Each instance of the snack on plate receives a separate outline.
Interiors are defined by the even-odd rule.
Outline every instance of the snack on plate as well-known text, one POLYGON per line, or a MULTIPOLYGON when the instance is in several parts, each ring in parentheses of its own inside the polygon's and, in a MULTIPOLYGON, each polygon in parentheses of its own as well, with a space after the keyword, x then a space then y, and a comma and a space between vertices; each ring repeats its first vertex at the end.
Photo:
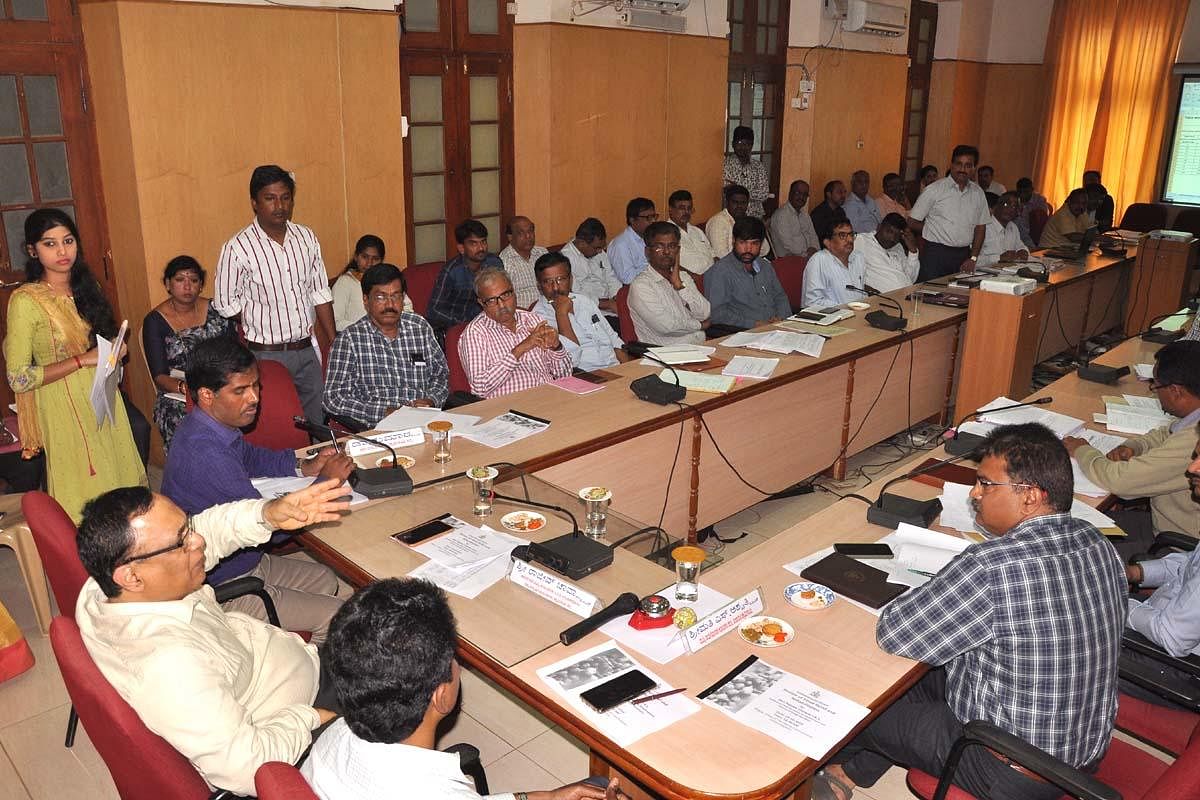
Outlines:
POLYGON ((505 515, 501 519, 502 526, 514 532, 531 532, 539 530, 547 524, 544 516, 536 512, 522 511, 516 511, 505 515))

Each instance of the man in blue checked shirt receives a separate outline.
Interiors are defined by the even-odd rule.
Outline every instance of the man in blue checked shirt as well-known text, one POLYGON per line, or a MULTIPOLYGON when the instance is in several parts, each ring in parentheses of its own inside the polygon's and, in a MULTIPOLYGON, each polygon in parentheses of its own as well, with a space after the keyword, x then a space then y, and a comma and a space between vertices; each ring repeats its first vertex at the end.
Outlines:
MULTIPOLYGON (((877 643, 886 652, 924 662, 935 668, 832 758, 831 765, 814 777, 814 800, 849 800, 855 786, 871 787, 893 763, 937 774, 966 721, 986 720, 1083 771, 1092 771, 1108 748, 1117 707, 1117 665, 1125 614, 1126 574, 1113 547, 1092 524, 1069 516, 1074 483, 1068 453, 1052 432, 1039 424, 998 427, 986 439, 971 496, 978 524, 997 538, 970 546, 926 584, 896 599, 884 609, 877 627, 877 643)), ((1062 790, 1029 771, 979 746, 966 749, 955 774, 955 783, 980 798, 1000 800, 1048 800, 1062 796, 1062 790)))
POLYGON ((327 412, 347 416, 367 427, 374 427, 381 419, 402 406, 441 406, 448 397, 448 365, 429 322, 416 314, 403 311, 406 284, 402 273, 394 264, 382 263, 369 268, 361 278, 365 316, 346 328, 334 341, 327 373, 324 406, 327 412))

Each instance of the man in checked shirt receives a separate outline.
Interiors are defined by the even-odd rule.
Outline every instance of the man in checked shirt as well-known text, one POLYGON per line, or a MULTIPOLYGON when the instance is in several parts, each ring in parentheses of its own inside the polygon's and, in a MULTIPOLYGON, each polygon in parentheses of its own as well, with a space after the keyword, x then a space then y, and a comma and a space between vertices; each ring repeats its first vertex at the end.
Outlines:
MULTIPOLYGON (((1074 483, 1068 453, 1051 431, 1034 423, 997 428, 986 439, 971 496, 978 525, 997 538, 970 546, 927 583, 886 606, 877 626, 877 642, 885 652, 925 662, 934 669, 836 754, 814 780, 813 800, 849 800, 854 786, 872 786, 893 763, 938 775, 965 722, 985 719, 1084 772, 1093 770, 1107 750, 1117 706, 1117 667, 1128 587, 1122 562, 1111 545, 1092 524, 1069 516, 1074 483)), ((955 783, 981 799, 1038 800, 1061 797, 1063 790, 987 749, 967 747, 955 774, 955 783)))

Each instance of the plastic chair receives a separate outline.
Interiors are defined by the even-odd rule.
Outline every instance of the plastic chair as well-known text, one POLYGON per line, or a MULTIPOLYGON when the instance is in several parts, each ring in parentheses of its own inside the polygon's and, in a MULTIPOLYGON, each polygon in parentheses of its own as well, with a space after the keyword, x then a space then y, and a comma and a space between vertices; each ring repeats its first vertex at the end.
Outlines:
POLYGON ((267 762, 260 766, 255 774, 255 786, 259 800, 318 800, 318 795, 315 794, 298 769, 290 764, 279 762, 267 762))
POLYGON ((150 731, 135 712, 104 677, 85 648, 78 626, 72 618, 58 615, 51 623, 51 644, 69 695, 97 750, 103 759, 123 800, 160 800, 167 797, 177 800, 213 800, 234 796, 223 790, 211 791, 190 762, 163 739, 150 731))
POLYGON ((1119 229, 1145 232, 1165 228, 1167 217, 1167 210, 1165 206, 1147 203, 1133 203, 1126 209, 1119 225, 1119 229))
POLYGON ((1035 246, 1040 243, 1042 234, 1049 218, 1049 214, 1047 210, 1043 208, 1038 208, 1030 211, 1029 220, 1030 235, 1034 242, 1035 246))
POLYGON ((617 306, 620 338, 627 343, 636 341, 637 337, 628 303, 629 285, 621 286, 614 298, 617 306))
POLYGON ((950 784, 964 748, 975 745, 988 747, 1064 789, 1065 796, 1093 800, 1128 800, 1200 797, 1200 733, 1193 732, 1183 754, 1172 764, 1168 765, 1155 756, 1119 739, 1113 739, 1095 774, 1089 775, 1071 767, 1054 757, 989 723, 977 720, 967 724, 962 735, 952 748, 940 780, 919 770, 909 769, 908 786, 919 796, 928 800, 973 800, 973 795, 950 784))
POLYGON ((304 411, 291 376, 286 367, 277 362, 259 358, 258 364, 262 393, 257 417, 253 425, 244 430, 247 441, 258 446, 276 450, 292 450, 307 446, 310 442, 307 433, 296 428, 293 416, 304 416, 304 411))
POLYGON ((408 295, 413 303, 414 311, 421 316, 425 316, 435 282, 438 274, 444 265, 439 262, 429 262, 421 264, 411 265, 403 271, 408 295))
POLYGON ((793 309, 797 310, 803 307, 803 276, 808 256, 787 256, 776 258, 773 262, 773 267, 793 309))

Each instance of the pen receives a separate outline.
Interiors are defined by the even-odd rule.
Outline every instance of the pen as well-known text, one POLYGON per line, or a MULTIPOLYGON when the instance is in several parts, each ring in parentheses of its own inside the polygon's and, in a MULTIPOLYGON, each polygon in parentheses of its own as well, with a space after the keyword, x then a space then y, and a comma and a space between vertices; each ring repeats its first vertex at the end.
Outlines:
POLYGON ((117 337, 114 339, 111 351, 107 362, 107 366, 110 370, 115 368, 117 359, 121 344, 128 328, 128 320, 124 320, 119 330, 117 337))
POLYGON ((925 571, 914 569, 909 568, 907 571, 911 573, 930 578, 936 577, 936 573, 933 573, 925 571))
POLYGON ((635 699, 631 703, 631 705, 637 705, 655 700, 664 698, 687 691, 687 687, 683 687, 635 699))
POLYGON ((340 455, 341 453, 336 437, 331 433, 331 443, 334 449, 335 453, 340 455))

